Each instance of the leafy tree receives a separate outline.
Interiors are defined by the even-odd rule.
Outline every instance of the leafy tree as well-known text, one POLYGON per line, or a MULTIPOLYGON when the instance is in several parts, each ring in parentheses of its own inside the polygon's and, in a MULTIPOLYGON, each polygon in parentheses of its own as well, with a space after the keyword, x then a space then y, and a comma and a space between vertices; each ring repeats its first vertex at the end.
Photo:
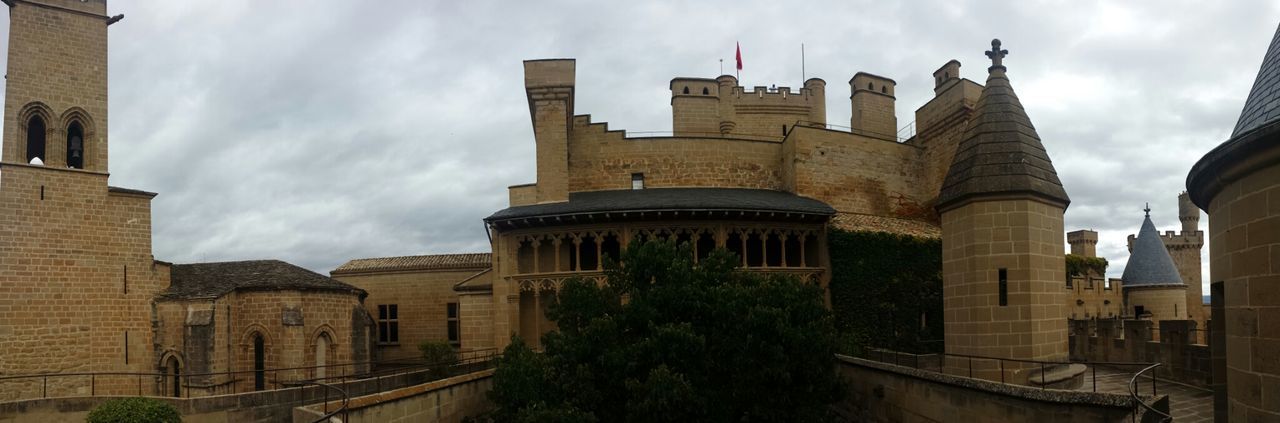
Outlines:
POLYGON ((104 402, 92 410, 87 417, 87 423, 181 423, 181 415, 174 406, 166 402, 151 398, 134 397, 113 399, 104 402))
POLYGON ((583 280, 566 281, 547 313, 560 329, 543 336, 544 356, 534 353, 522 342, 515 340, 499 362, 491 397, 499 407, 499 421, 815 421, 825 418, 827 405, 839 398, 842 389, 834 368, 836 337, 830 313, 824 308, 822 289, 791 277, 737 271, 738 258, 720 249, 695 263, 692 249, 669 242, 633 243, 622 255, 623 266, 608 262, 605 285, 583 280))

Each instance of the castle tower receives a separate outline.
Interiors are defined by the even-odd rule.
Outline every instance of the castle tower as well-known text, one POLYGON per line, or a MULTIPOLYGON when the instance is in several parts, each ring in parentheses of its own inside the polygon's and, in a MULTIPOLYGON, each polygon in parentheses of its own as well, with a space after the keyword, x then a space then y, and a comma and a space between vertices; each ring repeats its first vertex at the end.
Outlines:
POLYGON ((1126 301, 1126 311, 1122 314, 1143 318, 1149 318, 1154 321, 1187 319, 1186 296, 1187 287, 1184 283, 1168 251, 1162 238, 1152 222, 1147 208, 1145 217, 1138 235, 1131 243, 1131 254, 1121 279, 1126 301))
MULTIPOLYGON (((151 255, 150 201, 156 194, 107 186, 107 26, 123 17, 107 17, 105 0, 8 0, 10 23, 2 159, 0 163, 0 242, 0 297, 6 300, 0 311, 15 318, 0 319, 0 373, 7 375, 43 372, 108 371, 154 372, 159 365, 153 360, 151 298, 168 283, 167 267, 157 266, 151 255)), ((48 392, 51 396, 61 388, 74 382, 49 380, 48 392)), ((98 394, 113 392, 112 381, 99 380, 98 394)), ((22 388, 0 384, 0 399, 22 388)), ((138 381, 127 383, 136 394, 138 381)))
POLYGON ((720 98, 720 85, 718 81, 712 79, 698 78, 676 78, 671 81, 670 86, 672 97, 671 103, 673 116, 673 135, 678 136, 712 136, 719 133, 720 116, 719 112, 720 98))
POLYGON ((935 71, 933 75, 935 79, 935 95, 940 95, 952 85, 960 81, 959 72, 961 65, 959 61, 952 59, 935 71))
POLYGON ((1215 389, 1215 421, 1248 422, 1280 422, 1280 373, 1280 268, 1280 201, 1280 122, 1280 102, 1276 102, 1280 81, 1280 32, 1278 27, 1231 137, 1203 157, 1192 168, 1187 179, 1189 198, 1208 214, 1210 243, 1210 275, 1214 292, 1212 320, 1214 327, 1212 344, 1215 382, 1225 375, 1227 390, 1215 389), (1217 294, 1225 290, 1225 299, 1217 294), (1263 198, 1270 198, 1265 208, 1263 198))
MULTIPOLYGON (((1063 214, 1070 201, 1038 136, 1010 84, 1001 60, 1008 52, 1000 48, 999 40, 993 40, 988 56, 993 60, 987 81, 940 192, 937 208, 942 220, 945 348, 947 353, 1031 360, 1062 361, 1068 359, 1067 324, 1063 283, 1065 278, 1063 214)), ((989 363, 974 363, 974 376, 1000 381, 1001 376, 994 360, 989 363)), ((1005 380, 1026 381, 1030 368, 1005 363, 1005 380)))
POLYGON ((858 72, 850 79, 852 112, 850 126, 854 132, 870 136, 896 141, 897 129, 897 123, 895 109, 895 96, 894 89, 897 83, 891 79, 863 72, 858 72))
POLYGON ((1067 234, 1067 239, 1071 249, 1071 254, 1086 257, 1096 257, 1096 245, 1098 241, 1098 233, 1090 230, 1077 230, 1067 234))
POLYGON ((526 60, 524 64, 526 93, 534 129, 537 165, 536 202, 541 203, 568 201, 568 140, 572 122, 576 62, 572 59, 547 59, 543 60, 526 60))
MULTIPOLYGON (((1199 328, 1204 328, 1207 318, 1204 308, 1203 301, 1201 254, 1204 243, 1203 232, 1198 229, 1199 211, 1190 200, 1188 194, 1184 192, 1178 198, 1179 219, 1182 225, 1181 232, 1167 231, 1162 234, 1157 234, 1163 243, 1186 288, 1185 293, 1185 303, 1179 308, 1183 311, 1178 319, 1195 320, 1199 328)), ((1128 238, 1128 250, 1133 253, 1136 237, 1131 234, 1128 238)), ((1206 342, 1200 335, 1195 341, 1206 342)))

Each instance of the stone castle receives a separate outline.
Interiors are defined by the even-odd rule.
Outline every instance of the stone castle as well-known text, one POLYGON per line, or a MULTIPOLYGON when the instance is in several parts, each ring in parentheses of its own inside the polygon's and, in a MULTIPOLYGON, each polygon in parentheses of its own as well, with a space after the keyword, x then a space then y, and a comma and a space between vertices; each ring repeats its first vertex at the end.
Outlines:
MULTIPOLYGON (((826 234, 831 228, 886 232, 942 239, 946 353, 1029 360, 1066 361, 1068 322, 1074 312, 1207 321, 1226 328, 1215 333, 1240 352, 1225 363, 1249 387, 1272 382, 1280 373, 1265 353, 1280 347, 1269 324, 1280 304, 1267 298, 1275 270, 1274 207, 1263 207, 1276 185, 1272 120, 1244 118, 1233 139, 1198 163, 1179 202, 1183 232, 1158 234, 1148 217, 1130 243, 1136 259, 1117 288, 1124 294, 1090 293, 1064 273, 1063 215, 1070 202, 1043 143, 1014 91, 999 40, 992 41, 985 84, 960 78, 960 61, 950 59, 933 73, 934 97, 915 110, 915 135, 899 139, 893 79, 859 71, 850 78, 850 126, 827 124, 824 79, 808 79, 801 88, 742 87, 734 76, 671 80, 672 136, 630 136, 575 110, 575 62, 572 58, 524 61, 525 87, 537 153, 535 182, 509 187, 509 206, 483 219, 493 249, 485 253, 353 259, 325 276, 279 261, 174 264, 154 259, 151 249, 150 202, 157 194, 107 185, 107 27, 123 16, 107 16, 105 0, 8 0, 11 19, 0 191, 0 376, 76 372, 125 372, 205 375, 182 383, 167 377, 146 382, 148 394, 173 395, 185 388, 220 394, 267 389, 300 380, 324 378, 332 363, 355 363, 339 371, 360 373, 371 361, 415 357, 418 343, 437 340, 465 350, 501 348, 516 334, 535 344, 555 326, 544 310, 564 280, 571 277, 602 278, 605 258, 617 258, 630 242, 657 239, 688 242, 699 257, 718 247, 735 252, 747 271, 790 274, 823 287, 832 279, 826 234), (1193 204, 1209 210, 1213 280, 1228 300, 1208 320, 1200 304, 1199 250, 1204 241, 1193 204)), ((1269 417, 1273 397, 1241 389, 1232 393, 1233 412, 1269 417)), ((1027 380, 1028 366, 983 366, 973 371, 980 378, 1027 380)), ((1098 234, 1085 230, 1068 235, 1074 253, 1093 256, 1098 234)), ((26 381, 0 383, 0 400, 34 387, 26 381)), ((97 389, 131 391, 133 382, 107 379, 97 389)), ((1262 99, 1249 115, 1273 116, 1262 99)), ((79 393, 82 384, 53 387, 79 393)))

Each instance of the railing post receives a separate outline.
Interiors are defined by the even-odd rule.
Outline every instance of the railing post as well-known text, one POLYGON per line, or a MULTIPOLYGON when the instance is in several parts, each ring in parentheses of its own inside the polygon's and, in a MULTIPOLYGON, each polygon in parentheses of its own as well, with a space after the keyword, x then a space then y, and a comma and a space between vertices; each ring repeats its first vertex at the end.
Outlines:
POLYGON ((42 396, 43 398, 47 398, 47 375, 46 375, 42 377, 43 381, 42 386, 42 396))
POLYGON ((1152 377, 1152 384, 1153 396, 1157 395, 1157 371, 1153 369, 1151 373, 1152 377))
POLYGON ((973 374, 972 357, 969 357, 968 360, 969 374, 969 378, 973 378, 973 374))
POLYGON ((1093 392, 1097 393, 1097 389, 1096 370, 1097 366, 1095 365, 1091 367, 1093 382, 1093 392))
POLYGON ((96 396, 96 374, 91 374, 91 396, 96 396))
POLYGON ((142 376, 140 373, 138 376, 138 396, 142 396, 142 376))
POLYGON ((1042 362, 1040 366, 1041 368, 1042 384, 1041 386, 1042 390, 1045 389, 1046 381, 1045 368, 1045 364, 1042 362))
POLYGON ((1004 384, 1005 382, 1005 372, 1003 364, 1003 359, 1001 359, 997 361, 999 361, 1000 367, 1001 383, 1004 384))

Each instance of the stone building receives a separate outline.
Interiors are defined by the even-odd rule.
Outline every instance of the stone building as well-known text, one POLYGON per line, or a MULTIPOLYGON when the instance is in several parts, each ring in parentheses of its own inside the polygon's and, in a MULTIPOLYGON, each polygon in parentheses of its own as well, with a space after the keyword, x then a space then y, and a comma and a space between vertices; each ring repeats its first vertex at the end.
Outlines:
MULTIPOLYGON (((1178 319, 1195 320, 1198 328, 1204 328, 1208 317, 1203 299, 1201 254, 1204 243, 1204 233, 1199 228, 1200 210, 1192 203, 1189 194, 1184 192, 1178 195, 1178 209, 1181 232, 1166 231, 1162 234, 1153 231, 1162 241, 1178 273, 1186 287, 1185 304, 1180 307, 1184 311, 1178 319)), ((1133 253, 1136 238, 1134 235, 1128 235, 1128 250, 1133 253)))
MULTIPOLYGON (((182 389, 206 390, 249 389, 282 384, 284 378, 323 377, 325 370, 273 374, 268 381, 263 369, 368 360, 371 322, 361 303, 365 291, 285 263, 274 261, 174 265, 153 259, 151 247, 151 201, 158 194, 108 185, 107 28, 124 16, 108 17, 106 0, 6 0, 10 18, 2 152, 0 156, 0 331, 0 376, 92 372, 184 374, 239 371, 247 373, 184 379, 182 389)), ((43 392, 49 395, 131 393, 171 394, 178 388, 171 377, 143 379, 103 375, 90 384, 76 378, 10 379, 0 384, 0 401, 26 392, 43 392)))
POLYGON ((1208 214, 1211 288, 1214 294, 1211 345, 1216 362, 1214 374, 1226 374, 1225 391, 1215 391, 1215 418, 1235 422, 1280 422, 1280 330, 1280 32, 1279 28, 1273 38, 1231 137, 1199 160, 1188 173, 1187 184, 1190 200, 1208 214))
MULTIPOLYGON (((1063 215, 1070 201, 1039 137, 1011 85, 1002 62, 1007 52, 996 39, 987 54, 992 60, 986 86, 982 89, 974 115, 967 125, 936 204, 942 223, 942 256, 945 344, 946 353, 1027 360, 1064 361, 1068 354, 1067 325, 1062 284, 1065 279, 1063 215)), ((1026 381, 1031 365, 1016 361, 997 367, 997 362, 987 360, 974 367, 973 376, 996 380, 1026 381)))
POLYGON ((1171 320, 1190 320, 1186 302, 1188 289, 1177 269, 1161 237, 1150 218, 1150 210, 1148 207, 1137 238, 1130 238, 1131 253, 1122 277, 1125 300, 1125 314, 1154 321, 1171 320))
POLYGON ((489 253, 411 256, 359 259, 348 261, 331 272, 333 278, 361 288, 370 293, 364 302, 369 314, 376 319, 376 360, 395 360, 419 357, 418 345, 425 341, 440 341, 461 347, 462 320, 459 294, 454 292, 454 285, 489 269, 492 259, 489 253))
POLYGON ((170 286, 155 298, 154 317, 158 324, 154 341, 159 362, 170 374, 195 374, 237 372, 202 376, 182 381, 183 385, 166 384, 164 392, 177 397, 179 387, 187 392, 224 393, 280 387, 289 380, 314 379, 368 371, 368 364, 353 366, 333 366, 339 364, 369 362, 371 323, 362 303, 365 291, 288 263, 272 260, 172 265, 170 286), (266 372, 270 369, 315 367, 317 368, 283 372, 266 372))
MULTIPOLYGON (((1084 275, 1068 275, 1066 286, 1066 307, 1069 319, 1114 319, 1124 315, 1123 282, 1118 278, 1107 278, 1104 274, 1089 268, 1084 275)), ((1067 240, 1073 255, 1085 258, 1096 258, 1096 245, 1098 241, 1098 233, 1091 230, 1078 230, 1067 233, 1067 240)))

